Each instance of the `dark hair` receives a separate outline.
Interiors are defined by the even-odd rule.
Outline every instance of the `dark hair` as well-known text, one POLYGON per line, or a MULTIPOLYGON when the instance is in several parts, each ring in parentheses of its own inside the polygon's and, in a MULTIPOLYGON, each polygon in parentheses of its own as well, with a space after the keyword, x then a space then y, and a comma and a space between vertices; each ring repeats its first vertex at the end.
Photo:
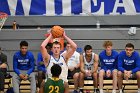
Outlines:
POLYGON ((52 48, 52 43, 48 43, 45 48, 47 49, 47 47, 52 48))
POLYGON ((70 44, 68 42, 64 42, 64 48, 66 48, 67 44, 70 44))
POLYGON ((131 43, 127 43, 125 47, 126 49, 126 47, 131 48, 135 49, 134 48, 134 45, 131 43))
POLYGON ((24 46, 28 46, 28 42, 26 41, 21 41, 20 43, 20 47, 24 46))
POLYGON ((59 77, 59 75, 60 75, 62 70, 60 66, 58 64, 54 64, 51 68, 51 72, 53 77, 59 77))
POLYGON ((0 49, 1 51, 1 46, 0 49))
POLYGON ((52 47, 54 44, 58 45, 56 44, 60 45, 61 48, 61 43, 57 41, 56 41, 52 43, 52 47))
POLYGON ((92 48, 92 46, 90 45, 86 45, 84 48, 85 53, 86 51, 87 50, 93 49, 92 48))

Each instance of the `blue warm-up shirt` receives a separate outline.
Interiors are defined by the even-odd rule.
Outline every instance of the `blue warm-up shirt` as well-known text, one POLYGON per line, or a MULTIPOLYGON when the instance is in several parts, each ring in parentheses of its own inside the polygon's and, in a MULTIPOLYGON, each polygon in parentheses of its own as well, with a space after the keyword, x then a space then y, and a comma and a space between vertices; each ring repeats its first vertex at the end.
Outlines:
MULTIPOLYGON (((41 52, 39 52, 37 56, 37 69, 40 71, 46 72, 46 68, 44 64, 43 59, 41 52)), ((53 54, 51 50, 49 53, 51 56, 53 54)))
POLYGON ((32 53, 33 52, 27 51, 26 55, 22 55, 20 51, 18 51, 14 54, 13 59, 13 68, 16 74, 19 74, 17 75, 21 74, 20 71, 21 70, 26 71, 27 69, 27 74, 30 75, 34 70, 34 57, 32 53))
POLYGON ((45 66, 43 62, 43 58, 41 52, 39 52, 37 58, 37 69, 40 71, 46 72, 46 70, 45 66))
POLYGON ((138 71, 140 71, 140 58, 138 52, 134 51, 130 57, 126 55, 126 53, 126 52, 124 51, 120 52, 120 53, 118 57, 118 70, 122 71, 123 72, 125 71, 123 70, 132 71, 132 73, 134 73, 138 71))
POLYGON ((112 52, 110 56, 109 57, 106 53, 106 50, 103 50, 99 55, 99 57, 101 65, 101 69, 104 69, 105 71, 109 70, 113 70, 117 68, 117 62, 118 56, 118 52, 117 52, 114 50, 112 50, 112 52))

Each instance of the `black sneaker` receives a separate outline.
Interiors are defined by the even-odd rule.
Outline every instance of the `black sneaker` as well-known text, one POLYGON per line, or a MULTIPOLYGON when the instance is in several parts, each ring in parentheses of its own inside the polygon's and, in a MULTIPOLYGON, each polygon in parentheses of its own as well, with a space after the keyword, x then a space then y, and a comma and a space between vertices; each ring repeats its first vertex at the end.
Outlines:
POLYGON ((94 89, 94 93, 100 93, 99 90, 100 89, 94 89))
POLYGON ((73 93, 80 93, 76 90, 74 90, 73 93))
POLYGON ((79 89, 79 93, 84 93, 83 89, 79 89))

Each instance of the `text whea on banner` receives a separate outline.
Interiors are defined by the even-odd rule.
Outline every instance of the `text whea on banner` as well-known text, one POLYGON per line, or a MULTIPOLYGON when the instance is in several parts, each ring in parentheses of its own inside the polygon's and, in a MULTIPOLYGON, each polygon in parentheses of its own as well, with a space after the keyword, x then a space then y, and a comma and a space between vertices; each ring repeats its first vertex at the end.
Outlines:
POLYGON ((140 14, 140 0, 0 0, 0 12, 4 12, 10 15, 26 15, 24 16, 33 15, 47 15, 51 16, 60 15, 65 16, 82 15, 88 16, 95 15, 135 15, 140 14))

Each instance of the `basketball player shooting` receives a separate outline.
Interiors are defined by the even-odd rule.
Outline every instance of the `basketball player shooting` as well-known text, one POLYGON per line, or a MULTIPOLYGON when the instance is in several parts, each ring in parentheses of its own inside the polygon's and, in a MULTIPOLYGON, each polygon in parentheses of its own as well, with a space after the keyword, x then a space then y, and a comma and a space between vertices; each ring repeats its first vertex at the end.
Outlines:
MULTIPOLYGON (((67 78, 68 72, 67 62, 70 57, 72 56, 75 51, 77 47, 77 45, 66 35, 65 31, 62 31, 62 36, 70 45, 71 43, 71 48, 66 53, 62 55, 60 55, 61 47, 61 46, 60 42, 53 42, 52 47, 52 49, 53 55, 49 55, 45 47, 51 39, 53 39, 54 34, 52 30, 52 29, 54 30, 53 28, 52 28, 48 37, 42 42, 41 47, 41 52, 43 57, 44 63, 47 69, 47 74, 49 79, 50 78, 52 77, 51 71, 50 71, 52 66, 54 65, 52 64, 59 64, 61 66, 62 70, 61 74, 60 74, 59 78, 65 81, 66 82, 68 82, 67 78)), ((56 35, 61 34, 60 26, 56 27, 55 27, 55 31, 56 35)), ((57 36, 54 38, 58 38, 57 36)))

